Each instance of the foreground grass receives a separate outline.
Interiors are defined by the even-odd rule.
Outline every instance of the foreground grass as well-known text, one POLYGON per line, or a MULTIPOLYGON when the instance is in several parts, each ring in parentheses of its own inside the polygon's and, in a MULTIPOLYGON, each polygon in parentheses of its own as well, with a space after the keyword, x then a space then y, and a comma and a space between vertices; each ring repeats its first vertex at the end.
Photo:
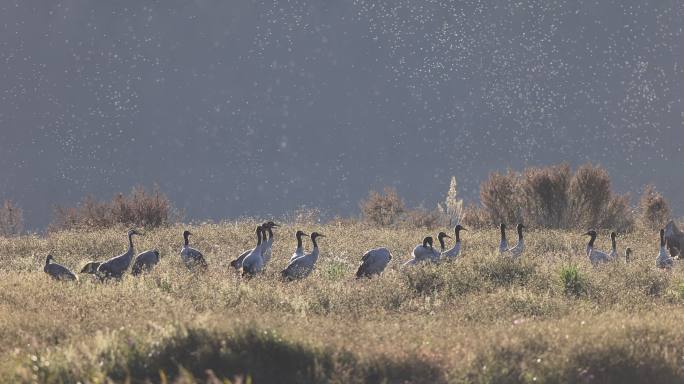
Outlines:
POLYGON ((635 249, 634 262, 592 268, 583 254, 585 238, 566 232, 531 232, 525 241, 529 247, 521 261, 511 262, 494 255, 498 231, 469 232, 465 235, 463 259, 456 263, 421 267, 402 273, 398 267, 425 234, 418 230, 378 230, 351 223, 301 228, 326 233, 317 270, 305 281, 284 284, 277 277, 294 248, 291 225, 279 230, 272 263, 265 275, 245 282, 229 269, 229 261, 251 244, 253 222, 193 227, 194 245, 203 251, 211 267, 207 274, 191 274, 181 266, 178 253, 182 240, 180 227, 151 231, 137 242, 137 249, 159 248, 163 258, 157 269, 146 276, 101 284, 83 277, 79 283, 56 283, 41 272, 45 255, 51 251, 59 262, 77 270, 87 261, 109 257, 125 249, 123 229, 84 233, 64 232, 42 237, 0 239, 0 375, 5 381, 40 382, 174 381, 188 382, 224 379, 232 381, 279 382, 684 382, 684 331, 680 326, 684 318, 684 274, 680 265, 669 273, 653 268, 658 239, 621 238, 619 244, 635 249), (388 271, 377 279, 357 281, 352 277, 364 249, 387 245, 395 256, 388 271))

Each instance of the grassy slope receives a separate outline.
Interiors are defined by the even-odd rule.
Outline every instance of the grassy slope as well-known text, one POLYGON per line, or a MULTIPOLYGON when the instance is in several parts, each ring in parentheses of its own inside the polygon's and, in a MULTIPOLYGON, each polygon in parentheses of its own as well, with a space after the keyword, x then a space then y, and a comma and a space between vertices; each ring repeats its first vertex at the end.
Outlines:
MULTIPOLYGON (((406 274, 397 269, 425 233, 417 230, 374 230, 350 223, 301 228, 326 233, 317 271, 305 281, 284 284, 276 278, 294 249, 293 227, 280 228, 271 266, 264 276, 245 282, 228 269, 230 260, 251 244, 252 222, 194 227, 194 245, 203 251, 212 269, 205 275, 193 275, 179 265, 180 227, 151 231, 137 242, 137 249, 159 248, 163 257, 156 271, 142 278, 125 277, 123 281, 99 285, 84 277, 78 284, 53 282, 41 271, 45 255, 51 251, 59 262, 77 270, 90 259, 102 259, 121 252, 126 247, 123 230, 54 234, 46 238, 0 239, 0 377, 26 381, 96 381, 132 379, 203 381, 212 375, 232 379, 249 376, 257 382, 276 381, 360 382, 364 381, 459 382, 577 381, 656 382, 684 381, 684 332, 680 326, 684 317, 684 273, 679 265, 671 273, 654 269, 657 237, 641 240, 633 236, 620 239, 621 248, 628 245, 635 249, 635 261, 592 269, 583 253, 586 240, 574 233, 531 232, 526 239, 528 248, 522 261, 512 263, 492 253, 498 242, 496 230, 465 233, 463 259, 455 264, 420 267, 406 274), (362 251, 375 246, 389 246, 395 258, 381 278, 359 281, 352 279, 362 251), (573 265, 579 269, 580 279, 568 292, 560 270, 573 265)), ((604 236, 598 246, 608 248, 608 241, 604 236)))

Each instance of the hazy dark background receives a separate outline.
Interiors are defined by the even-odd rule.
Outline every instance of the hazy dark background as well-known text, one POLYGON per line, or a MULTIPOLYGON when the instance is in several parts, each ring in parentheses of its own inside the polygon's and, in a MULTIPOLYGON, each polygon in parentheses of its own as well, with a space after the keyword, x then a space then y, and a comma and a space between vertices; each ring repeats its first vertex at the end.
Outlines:
POLYGON ((591 160, 609 169, 618 191, 639 193, 645 183, 652 182, 671 200, 678 214, 684 214, 680 190, 684 184, 684 105, 683 49, 684 5, 678 1, 549 1, 509 2, 384 0, 380 1, 68 1, 50 2, 5 0, 0 7, 0 198, 11 198, 24 207, 28 228, 40 228, 50 221, 53 204, 73 204, 89 192, 106 199, 137 184, 157 183, 191 219, 277 214, 305 205, 318 206, 333 214, 356 214, 358 201, 371 189, 394 184, 409 203, 432 207, 446 192, 451 174, 458 177, 463 197, 475 200, 479 183, 491 170, 568 161, 574 165, 591 160))

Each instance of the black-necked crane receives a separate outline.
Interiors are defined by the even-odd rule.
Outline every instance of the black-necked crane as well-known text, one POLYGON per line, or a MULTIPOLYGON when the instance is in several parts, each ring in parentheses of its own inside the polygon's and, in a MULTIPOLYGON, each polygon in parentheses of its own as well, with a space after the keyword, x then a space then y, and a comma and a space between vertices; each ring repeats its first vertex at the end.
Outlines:
POLYGON ((97 270, 98 275, 102 277, 108 277, 121 278, 130 266, 134 255, 134 251, 133 236, 135 235, 142 236, 142 234, 134 229, 128 230, 128 240, 129 244, 128 249, 125 253, 111 258, 100 264, 97 270))
POLYGON ((183 232, 184 243, 183 247, 180 253, 181 259, 185 266, 190 269, 196 268, 200 268, 204 269, 208 267, 206 260, 203 255, 200 251, 196 249, 191 247, 189 243, 189 238, 192 234, 188 229, 183 232))
POLYGON ((320 253, 317 241, 320 238, 325 237, 324 235, 314 231, 310 236, 313 246, 313 250, 309 253, 290 262, 288 266, 281 272, 282 277, 287 280, 295 280, 307 277, 313 270, 318 259, 320 253))
POLYGON ((57 263, 53 262, 54 259, 52 255, 48 255, 44 267, 44 272, 51 276, 53 279, 65 281, 66 280, 78 280, 75 274, 70 270, 66 267, 57 263))

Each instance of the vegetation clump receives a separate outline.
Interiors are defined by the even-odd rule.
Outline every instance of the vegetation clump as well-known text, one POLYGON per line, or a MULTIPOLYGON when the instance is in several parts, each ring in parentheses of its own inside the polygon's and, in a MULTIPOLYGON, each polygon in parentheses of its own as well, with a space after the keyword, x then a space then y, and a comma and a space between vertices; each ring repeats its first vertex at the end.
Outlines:
POLYGON ((560 272, 561 283, 563 287, 565 294, 570 296, 579 297, 585 294, 587 290, 586 286, 586 282, 577 266, 571 265, 572 266, 563 267, 560 272))
POLYGON ((480 186, 480 199, 481 207, 472 207, 465 213, 465 223, 474 227, 482 227, 496 225, 501 222, 508 223, 524 222, 533 227, 558 229, 581 228, 609 228, 622 232, 631 230, 636 222, 628 195, 621 195, 613 192, 609 175, 604 168, 590 164, 582 165, 573 172, 567 164, 540 168, 529 168, 520 173, 509 171, 505 173, 493 172, 480 186))
POLYGON ((23 229, 23 210, 19 207, 11 200, 5 200, 0 208, 0 236, 7 237, 19 235, 23 229))
POLYGON ((653 185, 648 185, 645 189, 641 197, 639 204, 639 209, 641 217, 641 222, 645 227, 653 230, 657 230, 664 227, 670 218, 671 216, 671 212, 668 201, 657 191, 653 185))
POLYGON ((371 191, 368 197, 360 203, 360 209, 365 220, 374 224, 381 226, 390 226, 399 222, 402 216, 406 211, 404 202, 399 196, 395 188, 385 187, 384 192, 371 191))
POLYGON ((86 196, 76 207, 67 207, 57 206, 54 213, 55 217, 50 226, 50 231, 67 230, 81 228, 89 228, 96 229, 107 228, 119 225, 123 226, 153 228, 172 224, 177 218, 176 212, 169 198, 155 186, 150 193, 143 187, 136 187, 127 195, 119 193, 110 201, 99 201, 92 196, 86 196))

